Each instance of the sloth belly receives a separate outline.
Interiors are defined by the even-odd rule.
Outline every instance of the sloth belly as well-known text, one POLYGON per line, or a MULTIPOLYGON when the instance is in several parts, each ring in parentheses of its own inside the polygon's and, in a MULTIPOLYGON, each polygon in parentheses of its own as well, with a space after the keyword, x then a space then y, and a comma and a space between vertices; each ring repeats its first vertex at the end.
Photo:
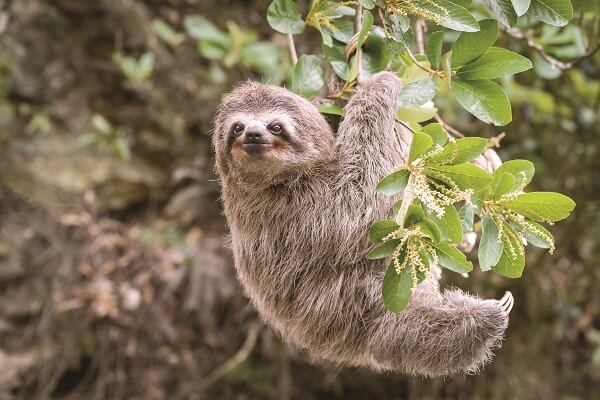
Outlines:
MULTIPOLYGON (((361 261, 343 266, 328 265, 328 257, 313 258, 310 263, 291 265, 290 260, 302 256, 298 254, 287 254, 283 256, 272 258, 263 262, 256 255, 261 253, 260 249, 249 247, 244 249, 240 247, 236 253, 236 266, 241 281, 252 302, 265 322, 281 333, 283 339, 306 351, 315 359, 358 365, 364 364, 367 353, 366 345, 368 341, 369 331, 381 305, 373 299, 372 288, 381 286, 380 279, 372 262, 361 261)), ((264 254, 271 252, 263 249, 264 254)))

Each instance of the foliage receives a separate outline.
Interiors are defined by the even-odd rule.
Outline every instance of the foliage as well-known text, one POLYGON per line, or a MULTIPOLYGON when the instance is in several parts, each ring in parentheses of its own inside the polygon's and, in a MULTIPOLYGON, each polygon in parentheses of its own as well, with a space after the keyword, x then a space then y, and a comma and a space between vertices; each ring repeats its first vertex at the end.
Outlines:
POLYGON ((409 303, 411 289, 431 275, 432 268, 439 266, 461 273, 471 272, 472 265, 457 247, 462 239, 462 226, 473 227, 475 214, 481 219, 482 234, 478 254, 481 270, 486 271, 491 269, 505 277, 520 278, 525 264, 524 243, 554 250, 553 236, 537 222, 551 223, 567 217, 574 207, 573 200, 557 193, 522 192, 533 176, 534 165, 524 160, 509 161, 492 174, 469 162, 482 154, 488 145, 486 139, 473 137, 447 141, 448 134, 441 124, 420 125, 437 115, 436 99, 439 93, 451 93, 457 103, 482 122, 498 126, 505 126, 512 121, 511 103, 502 86, 495 81, 531 69, 533 65, 529 59, 506 48, 496 46, 501 29, 507 32, 515 25, 536 20, 557 27, 565 26, 573 16, 570 0, 530 1, 491 0, 487 6, 467 0, 357 1, 312 0, 304 20, 300 7, 293 0, 273 0, 267 12, 267 21, 273 29, 288 36, 293 46, 293 35, 301 34, 308 25, 318 30, 322 39, 322 56, 303 54, 291 72, 290 89, 306 98, 323 94, 326 72, 322 67, 322 57, 340 82, 338 92, 328 95, 335 101, 320 108, 321 112, 343 115, 342 106, 359 81, 378 71, 391 70, 398 74, 404 85, 398 97, 398 119, 409 122, 413 130, 413 137, 406 163, 381 180, 376 190, 388 195, 402 195, 393 220, 375 221, 370 236, 376 244, 367 257, 371 259, 390 258, 391 262, 383 284, 383 300, 389 310, 399 312, 409 303), (423 20, 438 27, 424 40, 423 20), (468 221, 461 220, 455 207, 463 203, 463 219, 468 216, 468 221))

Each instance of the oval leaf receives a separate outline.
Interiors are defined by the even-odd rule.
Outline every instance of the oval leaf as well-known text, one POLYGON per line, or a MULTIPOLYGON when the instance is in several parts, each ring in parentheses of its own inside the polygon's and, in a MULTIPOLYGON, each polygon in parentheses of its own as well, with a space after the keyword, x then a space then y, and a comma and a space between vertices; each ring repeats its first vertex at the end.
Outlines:
POLYGON ((434 221, 428 218, 424 218, 416 224, 420 229, 422 233, 430 238, 434 243, 438 243, 442 237, 442 233, 440 229, 434 221))
POLYGON ((493 188, 492 193, 495 199, 499 199, 499 198, 513 189, 515 185, 515 180, 514 176, 508 173, 504 173, 500 174, 494 174, 494 180, 492 183, 493 188))
POLYGON ((470 81, 455 79, 451 82, 451 89, 460 105, 472 114, 484 122, 493 124, 497 126, 502 126, 508 124, 512 119, 512 113, 510 103, 502 88, 496 83, 489 80, 474 80, 470 81))
POLYGON ((302 55, 292 70, 291 83, 291 90, 304 97, 309 97, 315 95, 321 88, 324 84, 324 77, 319 58, 314 55, 302 55))
POLYGON ((298 7, 293 0, 273 0, 267 10, 267 21, 272 28, 280 33, 289 34, 298 34, 304 31, 305 24, 301 17, 298 7))
POLYGON ((419 107, 435 97, 435 85, 431 78, 421 78, 410 82, 402 87, 397 98, 397 103, 399 107, 419 107))
POLYGON ((486 51, 484 55, 478 59, 464 66, 457 71, 457 78, 468 80, 489 79, 494 79, 506 76, 511 75, 531 69, 532 65, 531 61, 527 58, 518 54, 502 48, 492 47, 486 51))
POLYGON ((377 185, 376 190, 381 193, 387 195, 394 195, 403 191, 407 184, 410 173, 405 169, 401 169, 390 174, 383 178, 377 185))
POLYGON ((512 175, 515 179, 515 184, 511 191, 526 187, 531 181, 533 177, 535 172, 535 168, 533 163, 527 160, 511 160, 501 164, 499 168, 494 171, 493 175, 495 179, 500 176, 504 173, 508 173, 512 175))
POLYGON ((444 32, 440 31, 432 33, 429 37, 426 47, 426 54, 432 68, 437 69, 440 64, 444 39, 444 32))
POLYGON ((441 152, 432 157, 428 158, 429 163, 435 163, 452 165, 465 163, 471 161, 482 153, 485 149, 488 142, 487 139, 475 137, 468 137, 459 139, 446 145, 441 152))
POLYGON ((505 234, 502 239, 503 247, 502 254, 497 264, 492 267, 493 271, 503 276, 510 278, 517 278, 521 277, 525 266, 525 260, 523 244, 522 244, 513 228, 509 224, 504 224, 503 229, 510 232, 509 234, 505 234), (511 246, 515 250, 515 254, 512 254, 510 250, 511 246))
POLYGON ((458 243, 462 242, 463 234, 460 217, 454 205, 449 205, 444 210, 444 215, 440 218, 434 213, 428 214, 428 217, 436 223, 441 232, 441 239, 453 243, 458 243))
POLYGON ((367 259, 372 260, 380 259, 385 258, 393 254, 393 253, 400 242, 400 239, 394 239, 387 241, 382 244, 377 246, 370 251, 367 256, 367 259))
POLYGON ((448 135, 447 131, 443 128, 441 124, 437 123, 430 123, 421 129, 420 131, 429 135, 432 139, 434 145, 444 146, 448 140, 448 135))
POLYGON ((392 312, 400 312, 408 305, 411 295, 413 287, 413 282, 410 270, 410 268, 406 267, 398 274, 392 264, 390 265, 387 270, 383 280, 382 290, 383 300, 386 309, 392 312))
POLYGON ((498 263, 502 254, 503 248, 502 242, 498 240, 498 228, 495 222, 489 215, 485 214, 482 219, 482 233, 478 251, 478 258, 481 271, 488 271, 498 263))
POLYGON ((413 135, 409 152, 408 162, 412 162, 427 152, 431 147, 433 143, 432 137, 424 133, 419 132, 415 132, 413 135))
POLYGON ((458 273, 467 273, 472 271, 473 267, 471 262, 467 260, 465 254, 463 253, 455 247, 445 242, 433 244, 437 251, 438 260, 440 265, 445 268, 458 273))
POLYGON ((513 200, 500 203, 505 207, 535 221, 549 221, 553 222, 561 220, 569 216, 575 206, 575 202, 568 197, 559 193, 551 192, 532 192, 519 195, 513 200))
POLYGON ((369 234, 369 239, 373 242, 379 242, 387 236, 398 229, 399 225, 395 221, 391 220, 378 220, 371 226, 369 234))
POLYGON ((573 17, 573 9, 570 0, 531 0, 531 10, 540 20, 554 26, 565 26, 573 17))
POLYGON ((492 19, 488 19, 479 21, 480 31, 476 32, 462 32, 451 48, 452 54, 452 68, 456 69, 477 59, 483 55, 496 41, 499 33, 498 28, 497 21, 492 19))
MULTIPOLYGON (((482 188, 488 186, 492 180, 492 176, 488 172, 481 168, 472 164, 464 163, 465 164, 451 165, 439 165, 431 166, 428 168, 440 172, 448 179, 452 180, 461 190, 472 188, 482 188)), ((436 179, 445 180, 438 177, 433 177, 436 179)))

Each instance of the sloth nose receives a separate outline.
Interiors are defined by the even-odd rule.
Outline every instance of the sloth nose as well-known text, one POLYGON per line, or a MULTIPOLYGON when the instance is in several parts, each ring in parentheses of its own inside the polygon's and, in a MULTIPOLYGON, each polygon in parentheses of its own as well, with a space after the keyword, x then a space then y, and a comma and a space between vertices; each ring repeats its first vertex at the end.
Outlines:
POLYGON ((252 142, 256 143, 257 142, 261 142, 264 136, 262 130, 259 128, 249 128, 246 133, 245 135, 248 142, 252 142))

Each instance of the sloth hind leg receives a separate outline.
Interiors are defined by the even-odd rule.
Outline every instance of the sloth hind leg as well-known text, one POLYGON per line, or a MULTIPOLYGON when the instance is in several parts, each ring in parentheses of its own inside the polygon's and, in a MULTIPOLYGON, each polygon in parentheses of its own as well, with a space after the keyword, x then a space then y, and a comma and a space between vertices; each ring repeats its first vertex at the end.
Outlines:
POLYGON ((513 304, 513 298, 509 292, 500 300, 482 300, 456 289, 448 290, 441 294, 433 289, 430 282, 426 281, 417 287, 413 292, 409 306, 399 314, 385 312, 378 318, 369 344, 375 367, 400 371, 416 375, 435 376, 451 375, 455 373, 474 373, 492 357, 492 351, 499 346, 508 323, 508 315, 513 304))

